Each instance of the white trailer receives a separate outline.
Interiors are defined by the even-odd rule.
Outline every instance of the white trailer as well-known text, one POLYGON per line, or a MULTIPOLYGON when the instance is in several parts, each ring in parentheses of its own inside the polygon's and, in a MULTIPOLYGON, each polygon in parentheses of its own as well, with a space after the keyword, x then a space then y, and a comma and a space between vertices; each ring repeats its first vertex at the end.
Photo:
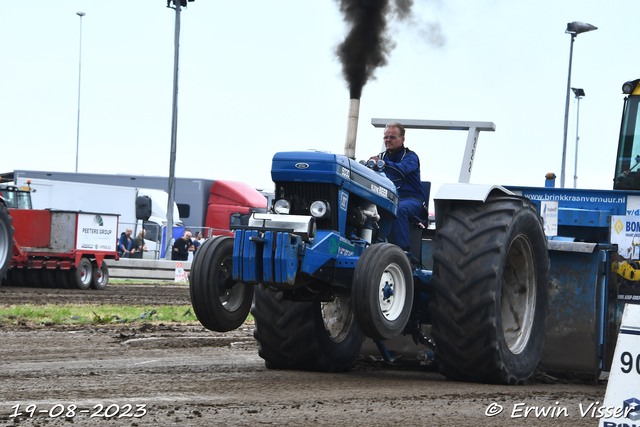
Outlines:
MULTIPOLYGON (((15 179, 15 184, 19 187, 31 186, 32 190, 31 196, 34 209, 53 209, 90 212, 97 212, 119 215, 119 226, 118 236, 129 227, 133 230, 132 239, 142 227, 146 230, 145 240, 148 251, 143 254, 143 258, 157 259, 160 253, 163 231, 167 224, 166 208, 168 203, 168 194, 161 190, 61 181, 31 178, 27 176, 20 176, 15 179), (151 202, 151 215, 147 221, 137 220, 136 205, 139 196, 146 196, 151 202)), ((174 227, 182 227, 177 206, 174 203, 174 227)))

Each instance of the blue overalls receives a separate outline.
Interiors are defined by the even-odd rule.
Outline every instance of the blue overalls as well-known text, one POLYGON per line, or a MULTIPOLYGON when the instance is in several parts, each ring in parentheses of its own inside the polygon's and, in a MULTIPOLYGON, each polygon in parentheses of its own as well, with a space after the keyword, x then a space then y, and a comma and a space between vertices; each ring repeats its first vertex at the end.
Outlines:
MULTIPOLYGON (((399 153, 393 156, 389 156, 386 152, 381 153, 378 157, 390 166, 394 167, 401 171, 405 176, 405 180, 404 184, 398 191, 400 199, 398 209, 398 215, 393 224, 393 228, 395 235, 395 243, 405 251, 410 252, 410 231, 408 218, 414 216, 418 217, 425 220, 428 214, 425 210, 424 205, 424 201, 425 197, 420 176, 420 166, 419 159, 416 153, 404 147, 399 153)), ((384 171, 385 175, 397 185, 402 184, 402 179, 396 171, 387 167, 384 171)))

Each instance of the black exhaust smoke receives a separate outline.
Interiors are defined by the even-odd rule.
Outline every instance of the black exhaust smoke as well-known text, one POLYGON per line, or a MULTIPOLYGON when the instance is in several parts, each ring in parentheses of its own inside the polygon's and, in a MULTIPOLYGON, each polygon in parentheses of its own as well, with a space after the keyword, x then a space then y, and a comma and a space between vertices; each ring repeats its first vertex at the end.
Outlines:
POLYGON ((350 90, 350 99, 360 99, 364 85, 373 78, 376 68, 387 65, 387 57, 396 45, 386 31, 388 18, 395 15, 399 20, 403 20, 410 16, 414 0, 394 0, 391 5, 389 0, 337 0, 349 29, 348 34, 345 39, 338 47, 336 53, 342 65, 342 72, 350 90))
POLYGON ((387 33, 387 19, 390 14, 395 14, 401 20, 410 16, 413 0, 395 0, 393 7, 389 5, 389 0, 338 0, 345 21, 350 29, 346 38, 338 47, 336 53, 342 65, 342 72, 350 90, 350 103, 348 119, 347 135, 345 145, 345 155, 351 158, 355 158, 355 150, 360 100, 363 87, 369 80, 374 78, 374 73, 377 68, 387 64, 387 57, 396 45, 387 33))

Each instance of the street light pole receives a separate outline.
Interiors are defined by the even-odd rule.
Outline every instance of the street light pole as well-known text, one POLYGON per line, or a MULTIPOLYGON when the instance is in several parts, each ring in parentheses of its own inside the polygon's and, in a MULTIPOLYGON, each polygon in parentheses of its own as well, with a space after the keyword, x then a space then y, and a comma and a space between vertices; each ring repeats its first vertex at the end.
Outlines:
POLYGON ((571 72, 572 64, 573 44, 576 36, 581 33, 597 30, 597 27, 583 22, 573 21, 575 22, 568 23, 565 32, 566 33, 571 35, 569 66, 567 87, 565 108, 564 125, 563 151, 562 153, 561 180, 560 184, 561 188, 565 187, 566 152, 567 148, 567 141, 568 119, 571 85, 571 72))
POLYGON ((80 18, 79 44, 79 62, 78 85, 78 101, 77 124, 77 130, 76 153, 75 172, 78 173, 78 165, 79 143, 79 135, 80 113, 80 105, 81 83, 81 63, 82 41, 82 19, 86 14, 83 12, 75 12, 80 18))
POLYGON ((165 248, 165 259, 171 259, 172 252, 171 243, 173 236, 173 228, 174 222, 173 213, 173 209, 175 202, 175 168, 177 145, 178 100, 179 51, 180 29, 181 5, 186 6, 186 0, 167 0, 167 7, 171 8, 171 2, 175 11, 174 54, 173 94, 172 109, 171 143, 170 154, 170 168, 168 182, 168 196, 166 237, 165 248))
POLYGON ((578 132, 579 128, 579 109, 580 101, 585 95, 584 90, 579 88, 571 88, 574 93, 577 100, 576 128, 576 136, 575 151, 574 174, 574 182, 573 189, 577 188, 577 181, 578 151, 579 136, 578 132))

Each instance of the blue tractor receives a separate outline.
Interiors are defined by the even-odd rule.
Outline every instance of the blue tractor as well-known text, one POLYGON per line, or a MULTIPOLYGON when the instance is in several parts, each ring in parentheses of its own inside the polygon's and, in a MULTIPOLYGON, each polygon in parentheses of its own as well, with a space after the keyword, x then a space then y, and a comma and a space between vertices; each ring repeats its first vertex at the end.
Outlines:
POLYGON ((471 193, 482 201, 450 198, 437 219, 440 227, 433 251, 433 271, 423 268, 422 250, 425 218, 416 218, 412 234, 412 251, 417 261, 413 265, 404 250, 389 241, 397 211, 399 182, 393 183, 384 175, 384 162, 366 166, 342 155, 319 152, 282 152, 274 154, 271 171, 276 190, 271 213, 254 213, 246 226, 237 226, 234 237, 214 237, 203 244, 193 261, 190 279, 191 298, 197 318, 207 328, 225 333, 242 325, 250 309, 256 321, 254 334, 259 344, 259 353, 269 368, 334 372, 348 370, 358 356, 366 336, 374 340, 384 356, 388 356, 384 341, 408 334, 420 345, 434 349, 442 370, 449 378, 484 382, 520 384, 530 377, 538 364, 544 341, 548 303, 549 263, 543 225, 535 204, 500 187, 473 186, 471 193), (425 335, 425 325, 430 325, 430 336, 425 335))

